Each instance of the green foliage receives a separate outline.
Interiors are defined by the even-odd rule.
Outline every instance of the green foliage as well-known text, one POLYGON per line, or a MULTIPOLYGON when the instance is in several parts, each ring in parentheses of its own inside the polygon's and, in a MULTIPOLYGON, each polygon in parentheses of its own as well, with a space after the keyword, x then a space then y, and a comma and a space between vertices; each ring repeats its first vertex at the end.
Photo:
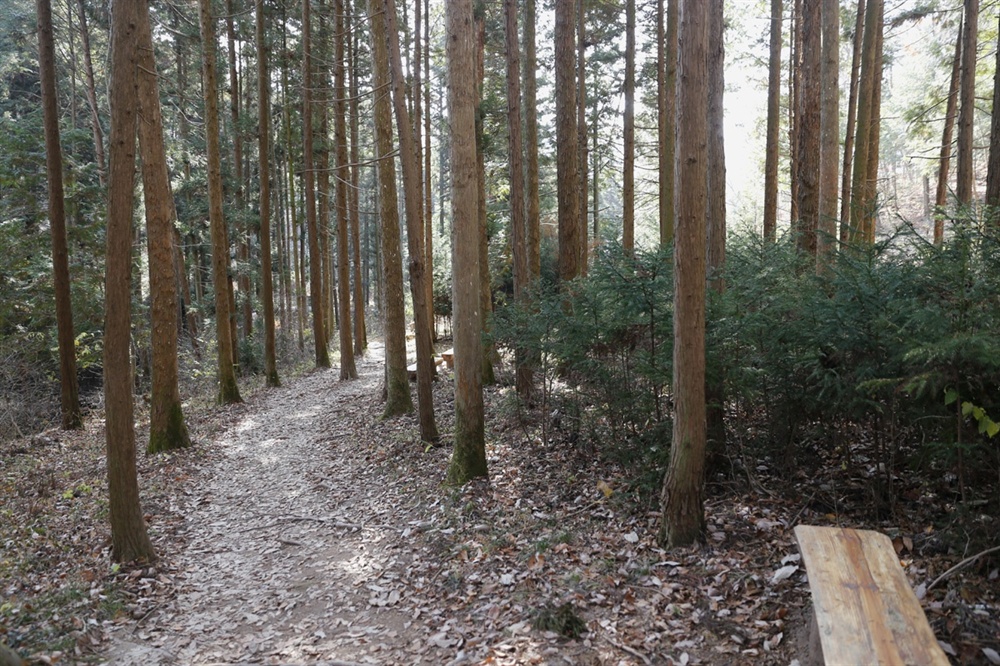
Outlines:
MULTIPOLYGON (((739 418, 740 439, 758 459, 769 458, 789 472, 823 446, 850 461, 851 451, 866 442, 885 491, 906 464, 924 464, 943 470, 964 454, 969 488, 979 479, 994 481, 997 461, 987 442, 1000 428, 990 417, 1000 411, 1000 235, 995 228, 964 222, 955 223, 944 246, 937 249, 907 228, 871 247, 846 248, 826 275, 817 276, 813 264, 802 259, 788 238, 770 245, 751 235, 733 235, 729 243, 725 294, 709 294, 707 330, 707 374, 724 380, 728 416, 739 418), (955 426, 958 408, 964 418, 955 426)), ((500 346, 535 354, 560 392, 552 400, 563 431, 582 437, 653 485, 661 476, 669 439, 672 356, 672 275, 670 254, 639 253, 632 261, 617 248, 607 247, 599 253, 589 275, 560 292, 552 290, 535 296, 530 307, 509 306, 497 312, 495 333, 500 346)))

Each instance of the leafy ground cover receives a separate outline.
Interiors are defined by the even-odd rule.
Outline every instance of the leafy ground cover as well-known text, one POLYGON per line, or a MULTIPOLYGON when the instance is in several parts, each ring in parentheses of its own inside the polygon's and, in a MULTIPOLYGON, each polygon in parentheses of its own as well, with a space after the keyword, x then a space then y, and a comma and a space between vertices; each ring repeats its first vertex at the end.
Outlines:
MULTIPOLYGON (((656 499, 627 460, 612 462, 553 425, 551 415, 520 411, 505 387, 487 391, 489 479, 456 490, 442 485, 451 441, 429 448, 420 443, 414 418, 380 419, 381 350, 375 349, 359 366, 361 380, 342 384, 333 372, 311 373, 278 390, 257 392, 241 407, 193 410, 189 418, 198 445, 181 453, 139 458, 144 508, 160 560, 118 568, 109 564, 102 431, 98 418, 81 433, 52 432, 15 442, 0 453, 0 638, 37 663, 194 664, 228 663, 627 664, 790 664, 801 654, 809 592, 791 531, 798 522, 869 527, 888 533, 940 639, 958 664, 989 664, 1000 646, 1000 589, 996 556, 976 559, 931 587, 936 578, 977 551, 979 544, 962 536, 971 524, 992 525, 995 517, 948 513, 954 480, 906 478, 905 504, 873 513, 864 465, 841 466, 817 453, 813 473, 790 473, 774 460, 739 460, 732 475, 709 484, 707 544, 670 553, 656 546, 656 499)), ((448 433, 451 387, 446 374, 435 386, 441 431, 448 433)), ((865 458, 863 437, 853 459, 865 458)))

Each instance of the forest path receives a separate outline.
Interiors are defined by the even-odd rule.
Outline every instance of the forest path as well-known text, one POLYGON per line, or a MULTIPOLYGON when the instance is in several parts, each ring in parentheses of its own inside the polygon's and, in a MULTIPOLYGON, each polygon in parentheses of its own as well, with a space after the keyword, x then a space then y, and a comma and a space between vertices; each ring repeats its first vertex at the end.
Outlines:
POLYGON ((337 369, 311 373, 280 389, 263 392, 213 441, 202 444, 209 460, 170 509, 184 518, 156 573, 171 578, 176 593, 149 609, 140 619, 126 623, 113 634, 107 663, 117 665, 145 665, 235 663, 329 663, 334 659, 360 663, 408 663, 399 651, 414 641, 411 619, 392 608, 399 596, 376 583, 401 564, 397 548, 404 518, 382 484, 371 483, 351 420, 370 412, 381 386, 382 350, 374 347, 358 364, 359 380, 340 382, 337 369))

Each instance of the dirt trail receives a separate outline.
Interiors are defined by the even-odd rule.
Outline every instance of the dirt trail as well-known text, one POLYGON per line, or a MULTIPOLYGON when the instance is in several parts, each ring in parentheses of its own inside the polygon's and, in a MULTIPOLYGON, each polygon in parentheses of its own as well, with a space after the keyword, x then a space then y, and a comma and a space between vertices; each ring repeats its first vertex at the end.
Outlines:
POLYGON ((396 540, 406 525, 392 525, 394 512, 378 489, 361 484, 365 471, 352 469, 358 460, 338 454, 338 439, 349 445, 354 435, 343 421, 370 403, 379 390, 382 362, 380 348, 359 363, 359 381, 338 382, 336 370, 313 373, 282 389, 267 392, 252 409, 207 446, 215 453, 175 508, 184 518, 175 552, 166 554, 160 565, 176 587, 176 594, 115 631, 107 659, 113 665, 329 662, 334 659, 360 663, 408 663, 400 651, 418 637, 412 620, 391 607, 399 599, 374 582, 399 563, 396 540))

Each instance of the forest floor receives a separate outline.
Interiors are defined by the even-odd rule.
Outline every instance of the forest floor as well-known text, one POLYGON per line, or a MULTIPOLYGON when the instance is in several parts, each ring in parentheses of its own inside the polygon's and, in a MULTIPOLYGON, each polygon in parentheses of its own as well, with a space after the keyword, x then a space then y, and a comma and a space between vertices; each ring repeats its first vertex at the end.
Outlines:
MULTIPOLYGON (((381 419, 382 348, 374 346, 358 364, 359 380, 339 382, 337 370, 308 373, 276 390, 256 390, 243 405, 200 410, 188 419, 197 444, 185 452, 139 457, 143 505, 159 557, 156 563, 118 567, 109 563, 102 425, 96 418, 79 434, 50 431, 0 450, 0 638, 36 662, 163 666, 177 664, 791 664, 803 650, 809 591, 790 529, 796 522, 835 523, 842 517, 824 514, 805 492, 779 494, 730 486, 714 488, 707 503, 708 545, 666 552, 655 544, 658 513, 631 492, 628 472, 586 448, 540 436, 538 426, 512 406, 508 388, 487 391, 489 479, 456 490, 442 484, 452 441, 428 448, 419 441, 415 417, 381 419)), ((939 637, 947 637, 956 663, 990 663, 986 649, 1000 649, 997 572, 970 566, 927 594, 925 603, 939 637)), ((927 531, 885 530, 894 536, 911 582, 924 584, 962 558, 920 549, 930 541, 927 531)), ((446 373, 435 383, 438 426, 443 434, 451 431, 451 384, 446 373)))

